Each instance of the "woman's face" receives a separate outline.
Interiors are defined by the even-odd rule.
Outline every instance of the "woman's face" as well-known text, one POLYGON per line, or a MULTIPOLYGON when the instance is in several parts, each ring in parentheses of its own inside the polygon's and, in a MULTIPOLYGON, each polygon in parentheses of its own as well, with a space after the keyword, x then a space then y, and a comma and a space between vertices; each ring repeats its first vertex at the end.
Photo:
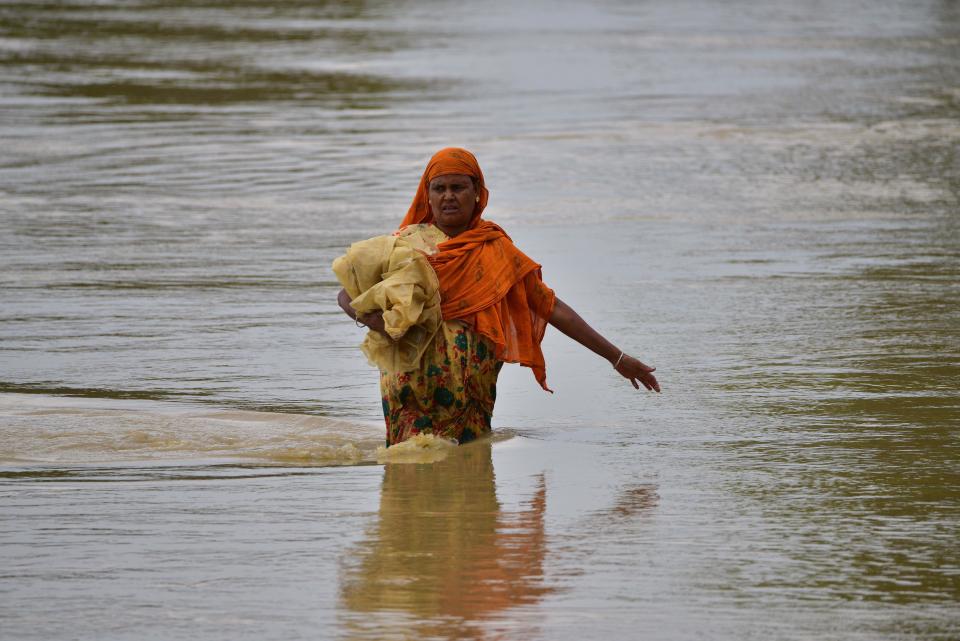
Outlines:
POLYGON ((467 175, 457 174, 439 176, 430 181, 428 188, 429 202, 432 212, 435 225, 448 236, 453 237, 466 230, 472 219, 477 201, 477 192, 471 177, 467 175))

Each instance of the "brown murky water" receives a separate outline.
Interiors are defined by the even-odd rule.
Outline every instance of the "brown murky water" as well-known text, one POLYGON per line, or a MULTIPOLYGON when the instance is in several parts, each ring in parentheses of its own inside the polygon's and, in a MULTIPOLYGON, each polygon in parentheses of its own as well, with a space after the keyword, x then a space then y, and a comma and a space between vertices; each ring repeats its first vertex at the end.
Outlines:
POLYGON ((421 639, 955 639, 960 637, 960 164, 960 8, 953 2, 721 3, 496 3, 480 9, 452 2, 4 2, 0 8, 0 637, 14 639, 421 639), (428 155, 444 145, 466 145, 479 156, 492 193, 488 215, 544 266, 545 281, 612 340, 658 367, 664 395, 638 395, 599 360, 553 332, 544 341, 553 396, 542 393, 525 370, 506 368, 500 379, 494 441, 424 455, 423 463, 377 462, 382 432, 376 379, 357 349, 361 336, 337 309, 330 263, 351 241, 392 230, 403 215, 428 155))

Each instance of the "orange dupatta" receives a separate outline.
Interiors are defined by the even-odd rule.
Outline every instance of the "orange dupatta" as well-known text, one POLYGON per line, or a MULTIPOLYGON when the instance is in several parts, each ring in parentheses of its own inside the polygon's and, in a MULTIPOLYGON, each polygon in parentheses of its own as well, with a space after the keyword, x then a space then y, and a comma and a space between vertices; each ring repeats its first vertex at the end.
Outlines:
POLYGON ((540 345, 556 299, 553 291, 543 283, 539 265, 517 249, 510 238, 497 224, 479 218, 489 198, 477 160, 468 150, 447 147, 434 155, 423 174, 418 190, 401 226, 433 222, 433 217, 428 198, 429 181, 438 176, 452 174, 468 175, 477 180, 478 200, 469 229, 438 245, 438 254, 428 257, 437 274, 440 286, 442 316, 446 320, 458 319, 467 322, 473 330, 489 339, 494 345, 496 358, 508 362, 515 362, 531 368, 539 384, 547 391, 545 362, 540 345))

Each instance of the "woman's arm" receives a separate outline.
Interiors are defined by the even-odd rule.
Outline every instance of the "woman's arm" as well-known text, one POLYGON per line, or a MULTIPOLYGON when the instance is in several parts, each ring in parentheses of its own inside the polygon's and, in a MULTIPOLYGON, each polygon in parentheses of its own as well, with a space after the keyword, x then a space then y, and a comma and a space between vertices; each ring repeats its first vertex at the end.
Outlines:
POLYGON ((596 331, 571 308, 557 297, 553 312, 549 320, 550 324, 566 335, 610 362, 621 375, 630 380, 635 388, 639 390, 639 384, 643 384, 648 390, 660 392, 660 386, 652 373, 656 368, 647 366, 635 358, 624 353, 596 331))
POLYGON ((355 321, 390 338, 389 334, 386 334, 382 313, 371 312, 363 315, 358 315, 354 309, 350 305, 351 298, 344 288, 338 294, 338 304, 349 317, 355 321))
POLYGON ((341 289, 338 294, 338 304, 347 315, 352 319, 356 321, 357 319, 356 312, 350 305, 351 298, 345 289, 341 289))

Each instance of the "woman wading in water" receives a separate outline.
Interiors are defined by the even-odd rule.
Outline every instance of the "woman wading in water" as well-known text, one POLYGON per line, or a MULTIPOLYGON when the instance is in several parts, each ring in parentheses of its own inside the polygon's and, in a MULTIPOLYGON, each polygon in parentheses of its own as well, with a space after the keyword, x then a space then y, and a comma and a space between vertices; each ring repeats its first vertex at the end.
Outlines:
MULTIPOLYGON (((497 377, 504 362, 518 363, 531 368, 539 384, 546 390, 546 368, 540 345, 548 323, 607 361, 637 388, 661 391, 652 368, 619 349, 590 326, 543 283, 539 265, 520 251, 497 224, 480 218, 489 198, 482 173, 474 155, 464 149, 448 148, 437 152, 427 165, 411 205, 396 234, 425 252, 439 280, 442 324, 413 371, 381 373, 380 385, 387 432, 387 446, 399 443, 418 433, 430 433, 464 443, 490 431, 497 377)), ((384 332, 383 313, 356 314, 344 289, 337 300, 347 315, 371 329, 384 332)))

